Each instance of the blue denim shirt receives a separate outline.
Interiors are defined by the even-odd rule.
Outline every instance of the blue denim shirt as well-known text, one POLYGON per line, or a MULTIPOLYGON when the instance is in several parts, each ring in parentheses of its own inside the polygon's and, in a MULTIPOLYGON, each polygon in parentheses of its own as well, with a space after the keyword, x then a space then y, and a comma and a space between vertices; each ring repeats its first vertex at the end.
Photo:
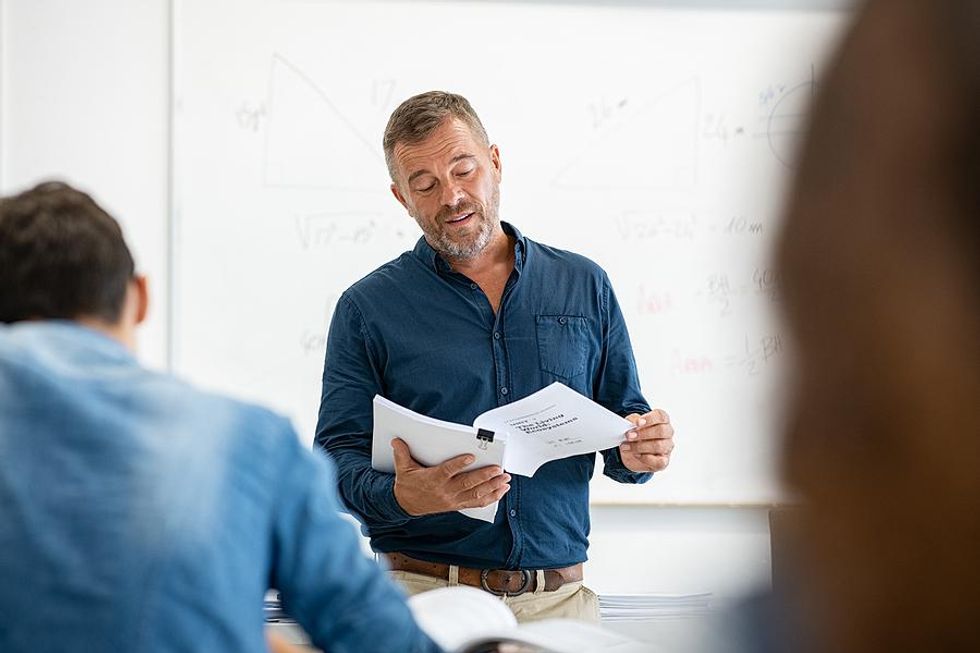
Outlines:
MULTIPOLYGON (((393 495, 394 476, 371 469, 372 398, 377 393, 417 412, 444 420, 469 424, 481 413, 524 397, 558 380, 620 415, 650 410, 640 391, 636 367, 625 323, 605 272, 583 256, 538 244, 505 223, 504 230, 515 237, 515 264, 496 315, 483 291, 463 274, 457 273, 421 238, 415 248, 369 274, 346 291, 338 302, 329 331, 316 442, 336 460, 341 497, 362 522, 376 551, 403 553, 426 560, 483 568, 558 568, 586 560, 589 529, 588 484, 594 469, 596 454, 574 456, 543 465, 532 478, 514 475, 492 525, 452 512, 413 518, 400 507, 393 495)), ((623 465, 618 449, 603 451, 605 475, 624 483, 644 482, 652 475, 631 472, 623 465)))
POLYGON ((142 369, 122 345, 97 332, 70 322, 37 322, 0 328, 0 651, 209 651, 267 652, 263 629, 263 596, 269 585, 280 588, 285 607, 305 628, 315 643, 327 651, 429 651, 438 649, 417 629, 400 594, 360 549, 355 528, 339 515, 333 470, 324 457, 305 450, 287 421, 263 409, 199 392, 169 376, 142 369))

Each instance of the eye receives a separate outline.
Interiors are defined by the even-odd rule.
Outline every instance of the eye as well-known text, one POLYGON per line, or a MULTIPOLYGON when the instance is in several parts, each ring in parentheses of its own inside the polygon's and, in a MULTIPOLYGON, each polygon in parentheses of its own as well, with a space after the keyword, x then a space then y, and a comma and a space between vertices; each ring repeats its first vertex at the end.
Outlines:
POLYGON ((465 177, 470 175, 473 171, 473 168, 470 168, 456 172, 457 176, 461 177, 465 177))
POLYGON ((435 182, 423 187, 417 187, 413 190, 418 193, 427 193, 431 191, 435 186, 435 182))

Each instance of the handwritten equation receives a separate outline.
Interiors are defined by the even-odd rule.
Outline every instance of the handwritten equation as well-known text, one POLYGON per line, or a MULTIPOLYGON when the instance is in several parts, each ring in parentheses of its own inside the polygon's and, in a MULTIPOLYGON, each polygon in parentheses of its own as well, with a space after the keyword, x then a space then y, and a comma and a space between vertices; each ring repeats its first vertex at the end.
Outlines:
POLYGON ((705 219, 693 212, 657 213, 642 211, 625 211, 616 218, 616 233, 623 240, 629 242, 663 240, 693 241, 704 236, 743 237, 761 237, 767 232, 762 221, 742 215, 719 216, 715 218, 705 219))
POLYGON ((778 275, 773 269, 757 267, 753 271, 750 279, 734 280, 728 272, 721 272, 709 274, 701 290, 695 292, 696 296, 703 298, 710 304, 716 307, 721 317, 726 317, 734 314, 736 301, 742 298, 753 296, 763 298, 773 302, 779 302, 779 290, 778 275))
POLYGON ((386 218, 381 212, 328 212, 294 217, 294 227, 300 245, 306 250, 329 247, 335 245, 365 245, 384 239, 408 243, 416 236, 404 226, 410 226, 407 220, 396 221, 386 218))
POLYGON ((744 344, 744 351, 728 356, 725 362, 727 367, 742 370, 750 376, 759 375, 770 361, 783 352, 783 342, 780 335, 766 335, 753 340, 746 334, 744 344))

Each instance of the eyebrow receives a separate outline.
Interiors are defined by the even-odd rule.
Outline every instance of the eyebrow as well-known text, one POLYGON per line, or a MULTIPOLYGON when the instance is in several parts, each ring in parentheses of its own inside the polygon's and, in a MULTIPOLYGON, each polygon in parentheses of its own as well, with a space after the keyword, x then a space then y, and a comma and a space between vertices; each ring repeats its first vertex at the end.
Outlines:
MULTIPOLYGON (((467 153, 462 153, 455 156, 451 159, 450 164, 453 164, 461 160, 468 159, 476 159, 475 155, 467 153)), ((428 173, 428 171, 423 169, 413 172, 408 178, 406 183, 410 183, 418 177, 428 173)))

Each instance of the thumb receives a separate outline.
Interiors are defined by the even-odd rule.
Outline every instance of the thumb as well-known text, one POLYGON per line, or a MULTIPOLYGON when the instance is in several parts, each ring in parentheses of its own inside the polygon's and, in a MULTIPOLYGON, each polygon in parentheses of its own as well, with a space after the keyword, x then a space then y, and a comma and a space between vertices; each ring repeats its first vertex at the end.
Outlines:
POLYGON ((625 419, 631 422, 634 427, 638 426, 640 421, 642 418, 641 414, 633 413, 626 416, 625 419))
POLYGON ((407 444, 401 438, 395 438, 390 442, 393 449, 394 462, 396 471, 407 471, 421 466, 412 458, 410 450, 407 444))

